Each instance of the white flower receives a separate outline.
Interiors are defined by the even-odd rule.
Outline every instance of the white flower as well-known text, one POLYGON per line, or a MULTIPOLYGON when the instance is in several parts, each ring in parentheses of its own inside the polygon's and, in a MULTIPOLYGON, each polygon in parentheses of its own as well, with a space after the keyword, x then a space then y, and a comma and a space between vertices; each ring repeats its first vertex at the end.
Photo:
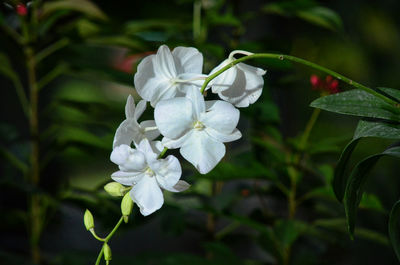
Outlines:
MULTIPOLYGON (((237 107, 247 107, 256 101, 261 96, 264 83, 263 75, 267 72, 262 69, 254 67, 243 63, 238 63, 215 78, 210 82, 212 87, 212 93, 218 93, 220 98, 231 103, 237 107)), ((249 56, 251 53, 240 51, 235 51, 230 54, 229 58, 224 61, 211 71, 210 75, 214 73, 235 60, 236 59, 232 56, 237 53, 244 53, 249 56)))
POLYGON ((142 100, 138 103, 136 107, 132 96, 129 95, 127 101, 125 108, 125 112, 126 118, 120 125, 117 129, 114 139, 113 144, 113 148, 123 144, 130 146, 132 141, 137 144, 143 139, 146 138, 150 140, 153 140, 160 135, 159 131, 156 127, 154 120, 150 120, 144 121, 139 124, 137 121, 146 109, 146 101, 142 100))
POLYGON ((111 161, 118 165, 120 170, 112 174, 112 179, 124 185, 133 186, 130 192, 131 199, 140 207, 140 213, 146 216, 161 208, 164 200, 161 188, 169 191, 176 192, 185 190, 190 186, 184 181, 179 180, 182 172, 181 167, 177 158, 171 155, 163 159, 157 159, 161 150, 154 150, 147 139, 143 139, 136 147, 138 149, 133 149, 129 146, 124 144, 116 147, 112 152, 110 157, 111 161))
POLYGON ((171 52, 169 48, 165 45, 163 45, 158 48, 157 54, 148 56, 142 60, 142 61, 138 66, 137 72, 134 77, 134 81, 135 87, 139 95, 144 99, 150 102, 153 107, 161 100, 172 98, 181 95, 187 91, 188 87, 195 85, 200 89, 202 83, 205 77, 202 73, 203 60, 203 56, 196 48, 186 47, 177 47, 171 52))
POLYGON ((169 148, 180 148, 181 155, 198 169, 200 173, 205 174, 212 170, 222 158, 225 154, 225 146, 222 142, 228 142, 236 140, 241 137, 241 133, 236 128, 239 118, 240 113, 234 106, 229 103, 222 101, 205 101, 198 89, 193 87, 187 91, 186 97, 179 97, 161 101, 156 105, 155 112, 155 121, 161 133, 164 137, 162 141, 164 145, 169 148))

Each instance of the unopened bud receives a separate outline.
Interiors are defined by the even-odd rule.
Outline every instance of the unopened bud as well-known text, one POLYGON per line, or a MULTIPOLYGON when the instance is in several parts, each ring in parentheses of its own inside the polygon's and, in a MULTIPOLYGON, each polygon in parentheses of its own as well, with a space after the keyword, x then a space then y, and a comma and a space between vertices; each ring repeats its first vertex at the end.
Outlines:
POLYGON ((104 186, 105 191, 112 196, 123 196, 124 194, 124 186, 117 182, 110 182, 104 186))
POLYGON ((124 218, 125 223, 127 223, 128 219, 128 216, 131 214, 133 206, 133 202, 129 194, 130 193, 126 193, 123 198, 121 202, 121 211, 124 218))
POLYGON ((84 224, 87 230, 89 230, 93 228, 94 228, 94 221, 93 216, 89 210, 87 208, 84 215, 84 224))
POLYGON ((26 16, 28 12, 27 7, 23 4, 17 4, 16 9, 16 13, 21 16, 26 16))
POLYGON ((105 243, 103 249, 104 247, 104 258, 107 262, 108 261, 112 260, 112 254, 111 249, 107 243, 105 243))

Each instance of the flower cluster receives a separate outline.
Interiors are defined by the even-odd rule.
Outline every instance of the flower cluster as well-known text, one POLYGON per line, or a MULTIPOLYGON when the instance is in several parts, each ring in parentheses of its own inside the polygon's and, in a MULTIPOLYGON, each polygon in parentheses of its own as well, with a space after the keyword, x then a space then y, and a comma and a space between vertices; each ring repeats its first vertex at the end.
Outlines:
POLYGON ((130 197, 139 206, 142 215, 148 215, 159 209, 164 202, 162 190, 177 192, 185 190, 190 186, 185 181, 180 180, 182 171, 179 160, 171 154, 163 159, 163 154, 168 149, 179 149, 181 155, 195 167, 200 173, 205 174, 211 171, 225 155, 225 147, 224 143, 234 141, 241 138, 241 133, 236 127, 239 120, 240 112, 236 107, 246 107, 255 102, 261 95, 264 82, 263 78, 264 70, 241 63, 234 64, 234 55, 238 53, 249 56, 249 52, 239 51, 232 52, 229 57, 207 75, 202 73, 203 63, 203 56, 197 49, 186 47, 177 47, 172 51, 164 44, 158 49, 157 53, 146 57, 142 60, 134 77, 135 88, 142 99, 136 106, 132 97, 128 97, 125 109, 126 118, 117 129, 114 140, 111 161, 119 166, 119 170, 111 175, 112 179, 122 185, 131 186, 130 197), (202 93, 202 87, 205 81, 210 81, 205 89, 210 89, 214 93, 218 94, 222 100, 206 101, 202 93), (145 110, 148 101, 154 109, 154 120, 138 121, 145 110), (215 73, 221 73, 211 80, 206 78, 215 73), (220 70, 227 65, 232 65, 225 72, 220 70), (161 135, 161 141, 155 140, 161 135))
POLYGON ((335 94, 340 92, 339 86, 339 82, 331 76, 330 75, 326 76, 325 80, 322 79, 316 75, 311 75, 310 78, 310 82, 312 86, 312 89, 315 90, 323 92, 327 92, 330 94, 335 94))

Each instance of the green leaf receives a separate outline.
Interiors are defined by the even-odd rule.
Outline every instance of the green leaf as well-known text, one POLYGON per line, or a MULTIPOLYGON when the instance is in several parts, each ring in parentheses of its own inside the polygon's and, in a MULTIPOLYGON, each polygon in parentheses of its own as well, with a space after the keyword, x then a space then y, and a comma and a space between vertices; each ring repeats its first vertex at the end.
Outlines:
POLYGON ((14 71, 10 63, 10 61, 7 55, 3 53, 0 53, 0 74, 5 75, 3 76, 10 78, 8 79, 14 80, 17 78, 17 74, 14 71))
POLYGON ((295 16, 317 26, 323 27, 335 31, 339 31, 343 30, 343 24, 340 16, 336 12, 331 9, 321 6, 319 6, 316 2, 308 0, 296 0, 292 1, 283 1, 271 3, 264 6, 263 10, 268 13, 272 13, 288 17, 295 16))
POLYGON ((121 46, 133 49, 139 50, 143 50, 147 49, 143 42, 139 41, 138 40, 131 37, 121 36, 105 36, 101 37, 91 38, 86 41, 91 44, 103 45, 114 46, 121 46))
POLYGON ((379 212, 385 212, 385 210, 380 200, 376 195, 367 193, 364 193, 361 200, 360 204, 360 208, 361 208, 378 211, 379 212))
POLYGON ((378 161, 381 157, 386 156, 391 156, 396 158, 400 158, 400 146, 397 146, 390 148, 381 153, 370 156, 358 163, 353 170, 349 178, 346 188, 343 201, 347 220, 349 234, 353 237, 355 224, 356 214, 357 208, 360 203, 364 190, 364 188, 367 178, 368 173, 378 161))
POLYGON ((389 229, 389 238, 393 248, 399 261, 400 261, 400 223, 399 225, 400 217, 400 200, 394 204, 390 213, 389 220, 388 231, 389 229))
POLYGON ((387 139, 400 139, 400 124, 392 124, 385 122, 381 121, 377 122, 378 121, 361 120, 358 125, 354 134, 353 139, 344 149, 340 157, 337 165, 335 169, 333 184, 333 188, 336 196, 339 201, 343 200, 344 193, 347 181, 345 173, 349 159, 353 151, 361 138, 368 137, 375 137, 387 139))
MULTIPOLYGON (((353 90, 322 97, 315 100, 310 104, 310 106, 333 112, 342 114, 374 118, 378 118, 400 122, 400 109, 393 106, 379 98, 362 90, 355 89, 353 90)), ((384 92, 389 93, 398 93, 393 89, 385 89, 384 92)))
POLYGON ((61 10, 71 10, 75 11, 80 12, 90 17, 97 18, 97 19, 106 20, 107 18, 106 16, 95 4, 88 0, 59 0, 57 1, 45 2, 42 7, 42 11, 41 16, 44 17, 51 15, 54 12, 61 10))

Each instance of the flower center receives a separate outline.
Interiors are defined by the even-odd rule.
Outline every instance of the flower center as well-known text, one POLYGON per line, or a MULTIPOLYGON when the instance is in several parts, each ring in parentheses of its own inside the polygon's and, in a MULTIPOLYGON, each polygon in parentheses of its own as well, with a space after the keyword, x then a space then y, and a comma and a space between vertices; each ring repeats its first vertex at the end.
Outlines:
POLYGON ((205 128, 204 124, 199 121, 196 121, 194 124, 194 129, 199 130, 203 130, 205 128))
POLYGON ((155 175, 153 170, 149 167, 147 167, 146 171, 145 169, 145 174, 150 177, 153 177, 155 175))

